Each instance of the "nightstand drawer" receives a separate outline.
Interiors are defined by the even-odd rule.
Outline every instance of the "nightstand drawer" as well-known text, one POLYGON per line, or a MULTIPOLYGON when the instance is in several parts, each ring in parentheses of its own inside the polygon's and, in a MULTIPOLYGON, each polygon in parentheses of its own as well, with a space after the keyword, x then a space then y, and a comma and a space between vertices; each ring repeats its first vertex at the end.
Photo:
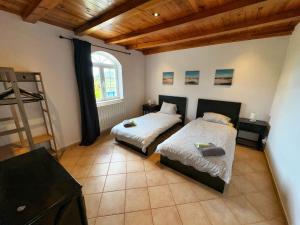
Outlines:
POLYGON ((248 131, 256 133, 263 134, 265 133, 266 127, 263 127, 255 124, 247 123, 239 123, 239 127, 237 127, 241 130, 248 131))

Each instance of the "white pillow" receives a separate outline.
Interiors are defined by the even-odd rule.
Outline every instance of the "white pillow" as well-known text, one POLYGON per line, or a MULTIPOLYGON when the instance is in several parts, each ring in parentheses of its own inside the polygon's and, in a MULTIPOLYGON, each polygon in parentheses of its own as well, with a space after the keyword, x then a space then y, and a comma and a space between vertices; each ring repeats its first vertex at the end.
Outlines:
POLYGON ((177 108, 176 104, 174 104, 163 102, 163 103, 160 110, 161 113, 170 114, 176 114, 177 110, 177 108))
POLYGON ((210 112, 205 112, 203 117, 203 121, 204 120, 217 123, 228 125, 229 124, 231 119, 228 117, 224 115, 216 113, 210 112))

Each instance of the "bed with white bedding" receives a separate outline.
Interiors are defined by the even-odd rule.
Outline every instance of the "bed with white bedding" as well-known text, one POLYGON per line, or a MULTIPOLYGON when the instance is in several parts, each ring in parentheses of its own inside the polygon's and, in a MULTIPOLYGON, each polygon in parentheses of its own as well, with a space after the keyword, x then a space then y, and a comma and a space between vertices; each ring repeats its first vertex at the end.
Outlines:
POLYGON ((192 121, 185 126, 158 146, 155 152, 167 157, 171 160, 176 160, 187 166, 191 166, 199 171, 208 173, 214 177, 219 177, 227 183, 230 181, 232 164, 234 157, 236 133, 237 134, 235 127, 222 124, 206 121, 201 118, 192 121), (225 155, 221 156, 215 156, 203 157, 200 151, 195 147, 195 143, 200 143, 214 143, 216 146, 221 147, 225 150, 225 155))
POLYGON ((237 132, 236 129, 240 111, 241 103, 237 102, 232 102, 203 99, 198 99, 198 104, 196 117, 197 119, 192 121, 167 139, 158 146, 156 152, 162 156, 160 162, 196 180, 209 186, 222 193, 224 190, 225 184, 230 182, 232 167, 234 156, 237 132), (215 146, 220 147, 225 151, 225 155, 219 156, 203 156, 200 151, 195 146, 196 143, 213 143, 215 146), (218 117, 212 114, 222 115, 227 119, 220 122, 218 117), (209 114, 211 114, 216 118, 205 117, 209 114))
POLYGON ((119 124, 112 128, 111 132, 117 139, 117 140, 125 142, 135 146, 141 149, 145 153, 147 148, 158 136, 172 127, 176 124, 181 123, 181 114, 167 114, 159 112, 151 113, 138 117, 132 119, 137 125, 133 127, 125 128, 122 123, 119 124))
POLYGON ((159 95, 159 103, 160 111, 156 113, 151 113, 138 117, 131 119, 137 125, 135 126, 126 128, 122 122, 111 129, 111 134, 115 136, 116 141, 122 144, 124 144, 130 147, 134 150, 140 151, 145 155, 149 155, 153 153, 157 146, 159 144, 174 133, 180 129, 183 125, 185 120, 186 104, 187 99, 184 97, 171 96, 159 95), (172 108, 164 107, 168 105, 172 108), (173 109, 172 105, 175 106, 173 109))

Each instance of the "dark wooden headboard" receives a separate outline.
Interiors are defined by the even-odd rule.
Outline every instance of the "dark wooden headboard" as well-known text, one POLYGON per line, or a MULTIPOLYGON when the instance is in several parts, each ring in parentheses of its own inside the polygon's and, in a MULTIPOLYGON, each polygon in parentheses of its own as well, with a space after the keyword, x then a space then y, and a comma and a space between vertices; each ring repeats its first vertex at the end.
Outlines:
POLYGON ((182 115, 182 124, 184 125, 186 114, 186 110, 187 98, 185 97, 169 96, 163 95, 159 95, 159 107, 161 107, 162 103, 165 102, 175 104, 177 105, 177 113, 182 115))
POLYGON ((215 100, 203 99, 198 99, 198 103, 197 110, 196 118, 201 117, 203 117, 204 112, 212 112, 222 114, 231 118, 231 123, 233 123, 233 124, 236 129, 240 113, 241 103, 237 102, 232 102, 215 100))

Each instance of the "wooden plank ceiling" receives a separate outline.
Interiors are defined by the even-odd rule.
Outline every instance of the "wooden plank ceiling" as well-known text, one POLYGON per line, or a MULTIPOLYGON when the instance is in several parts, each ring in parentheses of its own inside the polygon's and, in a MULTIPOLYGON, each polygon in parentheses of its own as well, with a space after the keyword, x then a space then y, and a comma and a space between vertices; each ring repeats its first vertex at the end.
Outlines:
POLYGON ((135 49, 141 51, 145 54, 152 54, 162 52, 208 45, 261 38, 286 35, 290 35, 300 20, 300 0, 0 0, 0 9, 20 15, 24 21, 34 23, 41 21, 71 30, 77 35, 89 35, 102 40, 110 44, 122 45, 129 49, 135 49), (156 12, 160 16, 153 16, 156 12))

